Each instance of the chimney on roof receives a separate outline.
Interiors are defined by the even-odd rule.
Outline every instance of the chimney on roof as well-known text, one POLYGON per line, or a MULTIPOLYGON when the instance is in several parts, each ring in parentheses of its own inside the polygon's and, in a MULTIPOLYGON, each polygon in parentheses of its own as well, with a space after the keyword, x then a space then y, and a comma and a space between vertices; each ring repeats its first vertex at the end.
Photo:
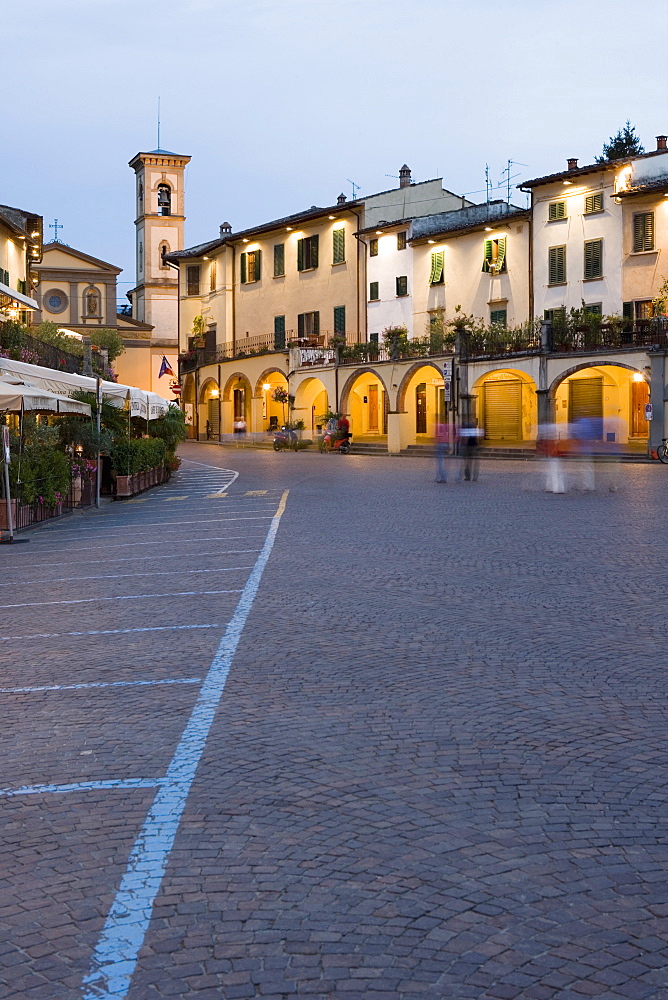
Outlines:
POLYGON ((661 150, 665 150, 668 148, 667 144, 668 138, 666 135, 660 135, 656 137, 657 147, 657 151, 661 150))
POLYGON ((569 158, 567 161, 569 171, 578 169, 578 158, 569 158))
POLYGON ((400 182, 399 187, 402 188, 410 186, 411 182, 411 171, 407 164, 404 164, 400 169, 399 178, 400 182))
POLYGON ((344 204, 347 200, 347 196, 343 193, 340 193, 337 199, 337 204, 340 205, 344 204))
POLYGON ((232 233, 232 228, 230 222, 225 222, 220 225, 220 238, 224 237, 232 233))

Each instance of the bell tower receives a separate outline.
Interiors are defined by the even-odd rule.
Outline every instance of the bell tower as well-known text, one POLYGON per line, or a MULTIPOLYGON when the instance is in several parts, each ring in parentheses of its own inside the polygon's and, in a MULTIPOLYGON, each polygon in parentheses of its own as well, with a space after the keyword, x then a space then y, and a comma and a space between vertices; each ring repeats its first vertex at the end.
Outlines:
POLYGON ((184 198, 184 173, 191 156, 178 154, 158 148, 150 152, 139 152, 129 163, 136 176, 136 284, 131 293, 133 318, 153 325, 152 340, 166 344, 178 344, 179 274, 163 260, 164 254, 183 249, 185 213, 184 198))

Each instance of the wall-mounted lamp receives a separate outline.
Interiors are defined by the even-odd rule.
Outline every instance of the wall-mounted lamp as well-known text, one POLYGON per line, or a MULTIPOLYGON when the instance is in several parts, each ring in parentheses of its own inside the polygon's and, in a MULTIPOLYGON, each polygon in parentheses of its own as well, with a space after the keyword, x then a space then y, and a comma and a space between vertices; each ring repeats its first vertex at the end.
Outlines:
POLYGON ((634 372, 632 376, 632 381, 635 382, 641 382, 645 381, 645 378, 643 374, 639 372, 634 372))
POLYGON ((210 397, 213 398, 217 398, 219 395, 219 389, 215 388, 217 389, 212 389, 210 392, 210 397))
POLYGON ((262 387, 264 391, 269 391, 271 388, 271 384, 267 383, 264 383, 262 387))

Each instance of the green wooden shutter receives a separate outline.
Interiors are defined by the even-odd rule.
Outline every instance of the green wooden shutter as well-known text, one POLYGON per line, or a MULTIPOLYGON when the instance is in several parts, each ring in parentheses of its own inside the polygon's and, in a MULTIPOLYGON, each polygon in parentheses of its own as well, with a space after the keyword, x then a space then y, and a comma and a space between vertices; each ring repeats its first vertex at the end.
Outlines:
POLYGON ((304 246, 305 240, 303 238, 298 240, 297 247, 297 267, 298 271, 304 270, 304 246))
POLYGON ((283 350, 285 347, 285 316, 274 316, 274 349, 279 350, 283 350))
POLYGON ((319 235, 315 235, 310 238, 311 244, 311 257, 310 264, 311 268, 318 268, 318 259, 319 239, 319 235))
POLYGON ((484 253, 482 269, 483 272, 490 272, 493 258, 492 239, 489 239, 484 241, 484 253))
POLYGON ((629 320, 633 321, 634 315, 633 302, 623 302, 623 318, 629 320))
POLYGON ((603 192, 599 192, 585 197, 585 214, 587 214, 602 211, 603 207, 603 192))
POLYGON ((444 251, 439 251, 431 254, 431 259, 430 284, 443 283, 444 265, 444 251))
POLYGON ((370 283, 369 288, 369 300, 379 300, 379 283, 376 281, 370 283))
POLYGON ((345 311, 345 306, 340 306, 338 307, 334 307, 334 333, 343 334, 346 332, 345 311))
POLYGON ((590 279, 602 277, 602 254, 603 242, 601 238, 597 240, 585 241, 584 248, 584 279, 590 279))
POLYGON ((396 296, 404 296, 408 294, 407 285, 407 276, 396 276, 396 296))
POLYGON ((247 282, 247 253, 243 252, 240 256, 240 282, 243 284, 247 282))
POLYGON ((549 270, 548 280, 550 285, 565 283, 566 279, 566 246, 555 247, 549 248, 549 253, 548 272, 549 270))
POLYGON ((564 201, 557 201, 549 204, 549 221, 554 221, 566 218, 566 205, 564 201))
POLYGON ((255 253, 255 280, 258 281, 261 279, 261 260, 262 252, 259 248, 255 253))
POLYGON ((635 213, 633 223, 633 252, 637 252, 650 251, 654 249, 654 212, 635 213))
POLYGON ((500 309, 498 310, 492 310, 490 314, 490 324, 496 324, 501 325, 505 327, 507 323, 507 309, 500 309))
POLYGON ((298 314, 298 336, 300 339, 304 337, 305 314, 298 314))
POLYGON ((313 319, 312 326, 313 335, 318 336, 320 331, 319 318, 319 311, 315 311, 312 315, 313 319))
POLYGON ((333 263, 335 264, 340 263, 345 261, 345 229, 341 228, 333 231, 333 263))
POLYGON ((283 276, 285 273, 285 244, 279 244, 274 246, 274 276, 283 276))
POLYGON ((497 242, 498 246, 497 259, 495 265, 496 272, 504 271, 506 267, 506 237, 500 237, 497 242))

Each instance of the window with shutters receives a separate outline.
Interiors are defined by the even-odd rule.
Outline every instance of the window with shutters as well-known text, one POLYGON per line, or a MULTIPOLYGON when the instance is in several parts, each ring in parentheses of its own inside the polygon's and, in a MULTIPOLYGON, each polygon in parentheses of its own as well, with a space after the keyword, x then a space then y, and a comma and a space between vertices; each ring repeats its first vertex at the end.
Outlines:
POLYGON ((10 273, 8 270, 4 270, 0 267, 0 280, 4 284, 9 287, 10 283, 10 273))
POLYGON ((498 274, 506 271, 506 237, 501 237, 496 239, 487 239, 484 243, 484 255, 482 271, 493 274, 498 274))
POLYGON ((255 250, 246 252, 241 254, 240 261, 241 283, 243 284, 256 282, 260 280, 261 274, 261 250, 255 250))
POLYGON ((379 281, 375 281, 370 283, 369 288, 369 298, 372 302, 379 299, 379 281))
POLYGON ((548 221, 556 221, 565 219, 567 215, 566 210, 566 201, 557 201, 549 203, 549 208, 548 221))
POLYGON ((507 309, 495 309, 490 311, 490 324, 506 327, 507 323, 507 309))
POLYGON ((334 307, 333 314, 333 330, 334 334, 345 334, 346 330, 346 314, 345 306, 340 306, 338 307, 334 307))
POLYGON ((319 336, 319 311, 298 314, 298 338, 310 338, 319 336))
POLYGON ((407 231, 402 231, 397 233, 397 251, 406 250, 407 240, 407 231))
POLYGON ((209 287, 211 292, 216 292, 217 272, 217 261, 211 261, 209 267, 209 287))
POLYGON ((285 347, 285 315, 274 316, 274 348, 277 350, 283 350, 285 347))
POLYGON ((634 213, 633 220, 633 252, 636 253, 654 250, 654 212, 634 213))
POLYGON ((647 320, 653 317, 654 313, 653 304, 651 300, 639 300, 634 302, 634 312, 636 320, 647 320))
POLYGON ((544 320, 554 323, 560 323, 565 321, 566 315, 565 307, 559 307, 557 308, 544 310, 544 320))
POLYGON ((602 316, 602 303, 585 303, 583 306, 584 312, 593 315, 602 316))
POLYGON ((298 239, 297 250, 297 267, 298 271, 310 270, 318 267, 318 252, 319 240, 318 235, 298 239))
POLYGON ((404 296, 408 295, 407 276, 396 276, 396 296, 404 296))
POLYGON ((378 255, 378 238, 371 238, 369 241, 369 256, 373 257, 378 255))
POLYGON ((274 277, 283 276, 285 275, 285 246, 283 243, 274 245, 273 252, 274 250, 274 277))
POLYGON ((603 239, 585 241, 584 246, 584 276, 585 280, 601 278, 603 274, 603 239))
POLYGON ((444 283, 444 251, 439 251, 431 253, 430 284, 440 284, 444 283))
POLYGON ((603 211, 603 192, 599 192, 585 197, 585 214, 591 214, 603 211))
POLYGON ((566 283, 566 246, 549 247, 548 256, 548 284, 553 285, 562 284, 566 283))
POLYGON ((187 295, 200 295, 200 265, 188 265, 186 271, 187 295))
POLYGON ((336 264, 345 262, 345 229, 343 228, 333 230, 333 264, 336 264))

